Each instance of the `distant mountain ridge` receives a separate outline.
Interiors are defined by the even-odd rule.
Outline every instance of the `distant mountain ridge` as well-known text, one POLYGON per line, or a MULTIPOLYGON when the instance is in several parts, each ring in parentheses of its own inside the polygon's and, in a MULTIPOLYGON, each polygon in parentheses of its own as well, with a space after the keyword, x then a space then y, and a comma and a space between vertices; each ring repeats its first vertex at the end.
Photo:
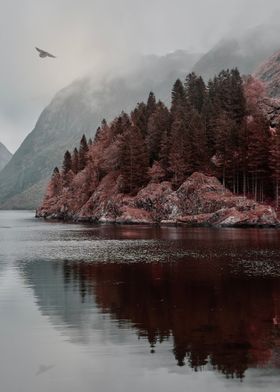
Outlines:
POLYGON ((87 136, 94 136, 96 130, 104 117, 110 122, 121 110, 130 111, 137 102, 147 99, 148 94, 152 89, 159 98, 166 102, 170 99, 169 95, 171 86, 177 77, 184 77, 192 68, 194 64, 201 55, 189 53, 184 51, 178 51, 161 57, 157 56, 146 56, 140 59, 139 63, 131 70, 124 75, 112 77, 108 76, 98 81, 88 77, 76 81, 59 92, 41 114, 33 130, 26 138, 9 163, 0 174, 0 208, 4 209, 11 208, 21 208, 32 209, 38 206, 44 192, 45 186, 54 167, 61 164, 65 150, 74 148, 78 143, 83 133, 87 136))
POLYGON ((12 157, 12 155, 8 149, 0 142, 0 172, 3 169, 10 160, 12 157))
POLYGON ((237 67, 239 68, 240 73, 245 75, 253 73, 258 66, 275 52, 280 49, 280 44, 279 40, 280 32, 280 24, 277 22, 273 22, 257 26, 248 30, 236 37, 223 39, 208 52, 200 58, 194 66, 193 71, 207 79, 211 78, 222 69, 237 67))

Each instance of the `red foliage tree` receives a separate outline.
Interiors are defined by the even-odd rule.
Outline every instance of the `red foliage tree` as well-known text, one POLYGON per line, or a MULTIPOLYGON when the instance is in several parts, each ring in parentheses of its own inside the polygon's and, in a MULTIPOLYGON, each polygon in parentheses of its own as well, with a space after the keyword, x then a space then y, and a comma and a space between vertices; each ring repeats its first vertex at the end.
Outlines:
POLYGON ((89 150, 87 140, 85 136, 86 135, 83 135, 80 142, 79 155, 79 160, 78 169, 79 171, 83 170, 86 166, 88 157, 88 154, 87 156, 89 150))
POLYGON ((190 146, 186 128, 184 122, 180 119, 173 121, 171 132, 171 144, 169 156, 169 170, 172 176, 172 182, 175 187, 180 186, 186 178, 192 171, 190 163, 191 153, 191 146, 190 146))
POLYGON ((170 132, 170 115, 168 110, 166 106, 162 102, 158 102, 155 110, 151 115, 148 122, 147 127, 147 131, 146 142, 149 154, 150 164, 159 159, 160 147, 161 140, 165 131, 170 132))
POLYGON ((146 184, 148 178, 147 174, 149 165, 148 164, 148 154, 146 146, 143 138, 139 129, 135 126, 131 126, 125 133, 121 142, 120 151, 120 170, 122 178, 121 184, 121 191, 125 193, 135 194, 142 186, 146 184))

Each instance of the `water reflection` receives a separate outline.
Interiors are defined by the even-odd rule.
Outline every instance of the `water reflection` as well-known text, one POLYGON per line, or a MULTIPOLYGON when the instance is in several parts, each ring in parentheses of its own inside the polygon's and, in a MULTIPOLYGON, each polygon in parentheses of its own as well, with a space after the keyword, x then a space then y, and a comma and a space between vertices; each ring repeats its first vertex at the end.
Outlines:
POLYGON ((162 343, 167 342, 173 353, 176 364, 181 367, 187 365, 196 371, 211 368, 229 377, 244 378, 247 369, 263 367, 280 369, 280 278, 274 276, 248 276, 240 264, 231 265, 227 256, 223 259, 221 255, 217 259, 207 260, 198 258, 164 263, 96 263, 68 261, 60 262, 32 262, 24 265, 23 272, 28 284, 32 286, 42 312, 48 315, 55 325, 61 325, 61 319, 67 332, 73 340, 89 344, 89 328, 94 329, 104 334, 104 339, 119 342, 125 338, 122 329, 134 331, 136 341, 139 337, 147 348, 147 355, 156 355, 162 343))
POLYGON ((187 390, 193 392, 206 390, 238 392, 241 386, 244 392, 254 392, 260 388, 272 392, 279 390, 280 338, 279 334, 280 270, 280 231, 272 230, 190 229, 171 227, 162 228, 138 226, 88 226, 46 222, 33 219, 33 212, 0 212, 0 301, 1 391, 44 392, 52 390, 90 392, 94 389, 102 392, 114 390, 139 392, 157 390, 164 392, 187 390))

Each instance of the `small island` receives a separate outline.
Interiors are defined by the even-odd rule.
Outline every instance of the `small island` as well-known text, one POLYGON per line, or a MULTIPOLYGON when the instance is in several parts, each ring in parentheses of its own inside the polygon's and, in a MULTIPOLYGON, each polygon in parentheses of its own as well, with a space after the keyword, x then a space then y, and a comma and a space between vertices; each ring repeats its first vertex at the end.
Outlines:
POLYGON ((78 222, 137 224, 181 224, 193 226, 237 227, 278 227, 279 223, 276 212, 279 202, 280 158, 280 136, 277 119, 266 110, 271 99, 266 96, 264 85, 252 77, 241 77, 237 69, 223 71, 206 85, 202 78, 193 73, 188 75, 184 83, 178 79, 173 86, 170 110, 150 92, 147 103, 142 102, 128 115, 124 112, 109 124, 104 119, 93 140, 82 137, 79 149, 75 148, 73 152, 66 151, 61 169, 55 168, 42 204, 36 211, 37 217, 78 222))

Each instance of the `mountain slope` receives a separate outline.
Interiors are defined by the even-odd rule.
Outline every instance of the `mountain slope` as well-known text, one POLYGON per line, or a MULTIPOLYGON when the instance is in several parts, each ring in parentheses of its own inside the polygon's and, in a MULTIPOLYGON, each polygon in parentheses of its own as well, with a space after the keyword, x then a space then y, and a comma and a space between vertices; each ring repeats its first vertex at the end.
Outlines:
POLYGON ((280 50, 274 54, 267 60, 260 65, 256 70, 254 76, 264 82, 266 87, 267 93, 270 97, 275 98, 280 98, 280 50))
POLYGON ((0 172, 3 169, 10 160, 12 156, 12 155, 6 147, 0 142, 0 172))
POLYGON ((212 49, 198 60, 194 67, 194 71, 207 79, 211 78, 223 69, 238 67, 242 74, 249 74, 253 72, 259 64, 272 55, 272 53, 279 49, 280 45, 279 41, 280 27, 279 23, 268 23, 250 29, 241 34, 237 37, 222 40, 212 49))
POLYGON ((165 101, 169 101, 169 94, 171 85, 177 77, 182 77, 187 74, 200 56, 199 54, 192 54, 182 51, 178 51, 162 57, 148 56, 141 58, 131 71, 112 77, 108 76, 98 81, 94 78, 89 77, 76 81, 58 93, 47 108, 43 111, 38 120, 33 131, 29 134, 6 167, 0 174, 0 208, 35 208, 44 192, 44 187, 54 167, 61 164, 65 149, 71 149, 77 145, 82 134, 93 137, 96 129, 104 117, 111 121, 121 110, 130 111, 138 101, 145 100, 152 89, 159 98, 165 101))

